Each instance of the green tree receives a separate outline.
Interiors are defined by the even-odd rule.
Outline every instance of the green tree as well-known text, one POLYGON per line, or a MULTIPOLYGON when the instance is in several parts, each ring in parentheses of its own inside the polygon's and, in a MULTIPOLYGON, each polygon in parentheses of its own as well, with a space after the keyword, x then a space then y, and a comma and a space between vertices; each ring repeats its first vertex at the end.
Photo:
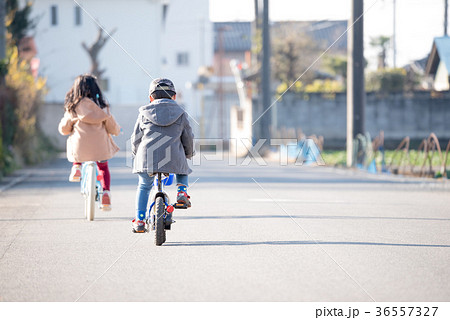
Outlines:
POLYGON ((23 8, 19 8, 19 0, 6 0, 6 24, 7 28, 10 38, 11 45, 18 45, 20 40, 27 35, 27 33, 35 28, 37 23, 37 19, 31 19, 30 16, 32 8, 32 2, 28 1, 23 8))
POLYGON ((334 55, 332 56, 326 56, 324 60, 324 66, 325 70, 326 70, 335 76, 339 82, 343 85, 343 86, 345 90, 347 78, 347 57, 338 55, 334 55))
MULTIPOLYGON (((344 86, 339 82, 335 80, 332 80, 328 79, 324 80, 316 79, 318 80, 314 80, 311 84, 308 84, 305 88, 305 92, 308 93, 315 93, 313 92, 322 93, 333 94, 335 93, 344 91, 344 86)), ((334 97, 331 95, 329 95, 329 97, 334 97)))
POLYGON ((390 93, 401 92, 405 90, 406 76, 406 70, 399 68, 394 69, 388 69, 380 70, 373 72, 369 73, 366 78, 366 90, 370 92, 390 93))
POLYGON ((30 17, 32 3, 28 1, 23 8, 19 8, 19 1, 7 0, 7 15, 5 23, 7 27, 7 58, 0 66, 0 72, 5 75, 5 83, 0 86, 0 175, 10 172, 22 163, 29 164, 39 162, 53 152, 53 148, 40 131, 37 124, 37 118, 38 110, 42 102, 42 98, 46 91, 45 86, 45 79, 41 78, 35 79, 31 73, 29 63, 20 59, 17 46, 22 38, 26 36, 28 32, 34 28, 35 22, 30 17))
POLYGON ((273 41, 272 50, 272 72, 274 79, 278 81, 282 84, 287 84, 288 88, 292 84, 303 74, 300 81, 307 84, 312 82, 316 76, 314 72, 319 67, 315 66, 311 67, 311 63, 320 55, 321 51, 320 46, 305 34, 300 34, 292 32, 281 32, 275 36, 272 36, 273 41))

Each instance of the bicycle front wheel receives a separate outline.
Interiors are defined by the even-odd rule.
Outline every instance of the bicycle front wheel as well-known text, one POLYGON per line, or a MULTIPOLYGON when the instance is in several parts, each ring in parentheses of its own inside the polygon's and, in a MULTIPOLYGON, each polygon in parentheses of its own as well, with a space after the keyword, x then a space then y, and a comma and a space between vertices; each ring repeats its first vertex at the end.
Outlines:
POLYGON ((94 221, 95 207, 96 185, 96 171, 95 164, 88 164, 86 168, 86 181, 85 204, 85 216, 88 221, 94 221))
POLYGON ((155 245, 160 246, 166 241, 166 236, 164 223, 164 219, 165 207, 164 198, 160 196, 161 197, 157 197, 155 204, 155 245))

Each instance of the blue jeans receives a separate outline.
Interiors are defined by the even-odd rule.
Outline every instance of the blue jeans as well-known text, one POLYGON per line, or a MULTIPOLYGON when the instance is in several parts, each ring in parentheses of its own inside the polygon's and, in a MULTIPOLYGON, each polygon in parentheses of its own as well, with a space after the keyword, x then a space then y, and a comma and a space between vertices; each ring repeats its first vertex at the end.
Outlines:
MULTIPOLYGON (((136 220, 145 220, 146 214, 149 197, 150 192, 153 186, 154 180, 154 176, 150 177, 147 173, 138 173, 139 179, 137 190, 136 199, 136 220)), ((176 176, 177 184, 188 186, 188 175, 177 174, 176 176)))

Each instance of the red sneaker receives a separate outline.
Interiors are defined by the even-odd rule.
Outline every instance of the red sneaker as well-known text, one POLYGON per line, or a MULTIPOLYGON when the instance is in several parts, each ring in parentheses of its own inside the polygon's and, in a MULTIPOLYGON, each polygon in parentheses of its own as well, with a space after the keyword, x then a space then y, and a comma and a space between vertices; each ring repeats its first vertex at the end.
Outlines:
POLYGON ((183 191, 179 191, 177 195, 177 203, 180 203, 187 206, 187 207, 191 207, 190 197, 187 193, 183 191))
POLYGON ((111 209, 111 195, 110 191, 106 190, 103 193, 101 201, 102 202, 101 207, 102 210, 105 211, 110 211, 111 209))
POLYGON ((137 233, 143 233, 147 232, 146 225, 144 221, 140 220, 138 220, 134 219, 133 221, 132 219, 132 228, 133 226, 132 232, 137 233))

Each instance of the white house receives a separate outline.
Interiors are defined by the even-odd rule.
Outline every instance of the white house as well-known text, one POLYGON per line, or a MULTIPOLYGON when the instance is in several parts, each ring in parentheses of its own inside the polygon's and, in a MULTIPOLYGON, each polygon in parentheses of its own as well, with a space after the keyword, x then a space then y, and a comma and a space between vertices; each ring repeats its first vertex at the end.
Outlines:
POLYGON ((67 92, 76 76, 90 71, 90 59, 81 44, 85 42, 88 46, 96 40, 99 24, 108 32, 117 30, 99 53, 100 69, 107 69, 103 76, 107 83, 105 94, 112 106, 135 107, 148 103, 148 86, 152 79, 164 76, 172 79, 176 85, 179 99, 191 114, 197 115, 197 103, 194 98, 195 94, 190 84, 196 82, 198 67, 212 64, 213 56, 213 41, 212 28, 209 19, 209 0, 203 0, 34 0, 32 14, 40 20, 34 32, 40 63, 39 73, 47 78, 49 92, 46 97, 47 103, 62 103, 67 92))
POLYGON ((433 44, 431 52, 427 62, 426 71, 426 75, 433 78, 432 82, 434 90, 439 91, 446 91, 450 90, 450 37, 445 36, 435 38, 433 44))

